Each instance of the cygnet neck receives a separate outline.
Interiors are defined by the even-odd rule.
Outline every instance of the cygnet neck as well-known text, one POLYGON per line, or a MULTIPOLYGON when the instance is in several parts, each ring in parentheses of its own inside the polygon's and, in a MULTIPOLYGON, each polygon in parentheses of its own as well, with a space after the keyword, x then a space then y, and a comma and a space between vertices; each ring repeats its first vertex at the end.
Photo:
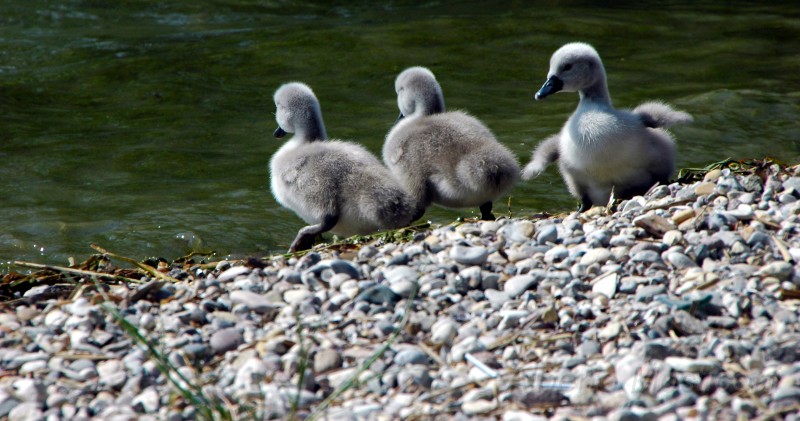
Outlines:
POLYGON ((580 99, 581 102, 590 102, 594 104, 603 105, 608 107, 612 107, 611 100, 605 77, 603 77, 592 85, 579 91, 580 99))

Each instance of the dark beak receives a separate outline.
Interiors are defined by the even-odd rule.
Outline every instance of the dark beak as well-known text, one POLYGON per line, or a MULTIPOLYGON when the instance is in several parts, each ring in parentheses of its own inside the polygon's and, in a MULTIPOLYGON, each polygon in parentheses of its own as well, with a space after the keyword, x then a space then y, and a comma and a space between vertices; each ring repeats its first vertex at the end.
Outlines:
POLYGON ((535 95, 535 100, 540 100, 550 95, 560 91, 563 87, 563 81, 554 75, 554 76, 549 77, 545 83, 535 95))
POLYGON ((401 111, 398 117, 395 123, 396 123, 403 119, 404 117, 404 116, 401 111))
POLYGON ((274 137, 279 138, 280 138, 284 137, 287 133, 280 127, 278 127, 275 131, 274 133, 274 137))

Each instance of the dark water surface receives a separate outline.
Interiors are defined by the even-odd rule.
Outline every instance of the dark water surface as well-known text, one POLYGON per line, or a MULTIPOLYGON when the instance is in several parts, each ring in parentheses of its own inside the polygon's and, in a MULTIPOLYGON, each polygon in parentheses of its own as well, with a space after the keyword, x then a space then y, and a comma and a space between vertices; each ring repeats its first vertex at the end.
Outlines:
MULTIPOLYGON (((0 3, 0 255, 5 272, 11 259, 63 264, 70 255, 81 260, 94 252, 89 246, 93 241, 115 252, 137 258, 152 256, 176 257, 193 250, 214 249, 222 256, 262 255, 284 251, 303 222, 292 213, 279 207, 269 193, 268 160, 281 143, 270 135, 275 127, 272 93, 283 82, 297 80, 309 83, 320 99, 329 136, 360 141, 377 154, 397 114, 393 82, 398 72, 411 65, 430 66, 442 85, 449 109, 465 109, 483 120, 526 163, 536 143, 558 129, 577 103, 577 94, 560 94, 538 103, 532 97, 545 78, 551 53, 565 42, 584 41, 593 44, 603 57, 615 106, 632 107, 646 99, 663 99, 695 115, 695 124, 674 130, 679 146, 679 167, 701 166, 721 159, 772 156, 795 164, 800 156, 800 3, 696 2, 457 2, 389 2, 379 7, 367 2, 328 3, 187 0, 166 2, 5 0, 0 3)), ((538 180, 518 185, 510 195, 513 215, 572 209, 575 205, 554 168, 538 180)), ((425 216, 435 222, 447 222, 478 210, 451 211, 433 208, 425 216)), ((506 199, 495 203, 497 213, 507 212, 506 199)))

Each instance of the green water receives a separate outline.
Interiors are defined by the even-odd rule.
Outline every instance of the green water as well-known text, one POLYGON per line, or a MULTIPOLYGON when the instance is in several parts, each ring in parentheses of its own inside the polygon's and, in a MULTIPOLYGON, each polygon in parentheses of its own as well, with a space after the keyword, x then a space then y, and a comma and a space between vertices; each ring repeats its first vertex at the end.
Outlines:
MULTIPOLYGON (((440 79, 449 109, 465 109, 483 120, 525 163, 537 142, 557 130, 578 102, 575 94, 560 94, 536 103, 532 96, 545 79, 550 54, 563 43, 578 40, 592 43, 604 58, 615 106, 629 108, 646 99, 663 99, 695 115, 695 124, 674 130, 679 146, 679 166, 698 166, 729 157, 775 157, 795 164, 800 156, 800 5, 708 1, 691 3, 637 2, 388 2, 376 7, 367 2, 324 3, 187 0, 166 2, 3 0, 0 11, 0 261, 25 260, 64 265, 70 255, 81 260, 92 253, 91 242, 136 259, 155 255, 173 258, 197 249, 213 249, 221 256, 264 255, 285 250, 303 223, 291 212, 279 207, 269 193, 268 160, 281 143, 270 135, 275 127, 272 93, 283 82, 297 80, 310 84, 320 99, 329 136, 360 141, 377 154, 397 112, 392 80, 409 65, 428 65, 440 79)), ((572 209, 575 205, 554 168, 541 178, 514 187, 511 202, 514 215, 572 209)), ((447 222, 478 210, 451 211, 433 208, 425 216, 435 222, 447 222)), ((506 200, 495 203, 496 213, 507 212, 506 200)))

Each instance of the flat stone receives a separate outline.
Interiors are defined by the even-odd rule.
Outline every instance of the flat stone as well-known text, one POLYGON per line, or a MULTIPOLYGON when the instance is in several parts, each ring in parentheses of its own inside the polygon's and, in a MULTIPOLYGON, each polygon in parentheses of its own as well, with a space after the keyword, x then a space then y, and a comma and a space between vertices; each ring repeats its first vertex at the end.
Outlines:
POLYGON ((383 272, 384 277, 390 284, 396 282, 403 280, 408 281, 416 281, 420 275, 418 271, 414 268, 404 265, 397 266, 393 266, 389 268, 383 272))
POLYGON ((706 196, 710 195, 714 190, 717 184, 710 182, 702 182, 696 185, 694 189, 694 193, 698 196, 706 196))
POLYGON ((456 323, 453 319, 448 317, 448 318, 438 320, 431 328, 431 342, 437 345, 447 345, 451 344, 457 333, 457 329, 458 327, 456 323))
POLYGON ((221 354, 235 349, 244 342, 243 336, 237 328, 227 328, 214 332, 211 336, 209 342, 211 349, 214 354, 221 354))
POLYGON ((400 297, 405 298, 410 297, 413 292, 417 289, 417 283, 413 281, 403 279, 399 281, 391 283, 389 287, 392 291, 400 297))
POLYGON ((694 267, 698 267, 697 263, 686 255, 682 253, 676 252, 669 252, 667 255, 667 261, 673 266, 677 269, 686 269, 694 267))
POLYGON ((539 279, 529 274, 525 274, 512 277, 506 281, 503 288, 505 293, 508 294, 509 298, 515 298, 527 290, 535 288, 538 285, 539 279))
POLYGON ((371 287, 358 294, 354 300, 355 302, 364 301, 373 304, 394 304, 402 298, 390 288, 384 285, 379 284, 371 287))
POLYGON ((663 285, 639 285, 636 290, 635 297, 637 301, 648 302, 658 295, 666 293, 666 287, 663 285))
POLYGON ((647 214, 636 217, 633 221, 635 226, 641 227, 650 234, 656 237, 661 238, 667 232, 676 228, 672 221, 652 212, 647 214))
POLYGON ((621 323, 616 321, 612 321, 605 326, 598 334, 598 338, 604 341, 609 341, 616 338, 622 331, 623 327, 621 323))
POLYGON ((484 414, 488 413, 497 409, 497 403, 494 401, 490 401, 481 399, 476 401, 465 402, 460 406, 465 415, 469 416, 476 415, 484 414))
POLYGON ((792 277, 794 270, 793 265, 787 262, 783 261, 775 261, 766 265, 756 272, 757 275, 766 276, 771 276, 777 278, 782 281, 788 280, 792 277))
POLYGON ((236 266, 228 269, 223 272, 217 277, 217 281, 222 283, 231 281, 238 277, 242 275, 248 274, 252 269, 248 267, 244 266, 236 266))
POLYGON ((605 295, 607 298, 612 299, 616 293, 620 278, 619 274, 615 273, 611 275, 605 276, 593 285, 592 290, 593 292, 605 295))
POLYGON ((160 397, 155 387, 149 387, 133 398, 131 404, 137 412, 146 413, 156 413, 160 407, 160 397))
POLYGON ((613 259, 613 255, 609 249, 603 248, 594 248, 587 251, 581 258, 580 263, 587 266, 596 263, 602 264, 609 260, 613 259))
POLYGON ((558 232, 557 227, 554 223, 549 225, 546 225, 540 229, 536 236, 537 243, 539 244, 556 243, 558 240, 558 232))
POLYGON ((684 357, 671 357, 664 358, 665 363, 674 370, 681 372, 698 373, 702 374, 715 372, 721 368, 721 366, 718 360, 711 358, 698 358, 696 359, 684 357))
POLYGON ((102 383, 113 389, 121 388, 127 380, 127 376, 124 365, 121 360, 117 360, 111 359, 112 360, 102 361, 97 363, 97 372, 101 383, 102 383))
POLYGON ((341 368, 343 361, 342 355, 338 350, 329 348, 325 349, 321 349, 315 353, 313 365, 315 373, 323 373, 340 368, 341 368))
POLYGON ((427 354, 417 347, 413 346, 407 346, 398 351, 394 358, 394 363, 400 366, 410 365, 411 364, 416 364, 429 365, 430 359, 427 354))
POLYGON ((291 289, 283 292, 283 301, 288 304, 297 306, 310 297, 312 293, 306 289, 291 289))
POLYGON ((274 312, 282 308, 284 306, 271 302, 266 296, 252 292, 243 290, 237 290, 230 293, 230 299, 233 304, 242 304, 247 306, 251 310, 261 314, 266 314, 274 312))
POLYGON ((450 257, 458 263, 466 265, 482 265, 487 259, 489 253, 485 247, 479 246, 469 246, 457 245, 452 247, 450 253, 450 257))

